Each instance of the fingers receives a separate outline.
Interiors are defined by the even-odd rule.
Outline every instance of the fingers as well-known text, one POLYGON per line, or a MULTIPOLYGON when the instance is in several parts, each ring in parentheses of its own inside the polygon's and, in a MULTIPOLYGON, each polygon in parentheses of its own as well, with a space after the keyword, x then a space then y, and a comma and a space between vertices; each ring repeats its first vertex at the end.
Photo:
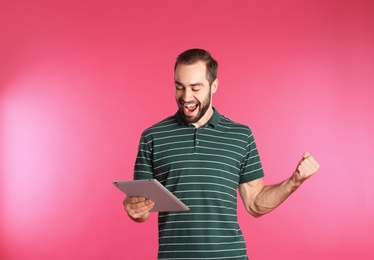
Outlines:
POLYGON ((143 197, 126 197, 123 203, 125 210, 130 217, 134 219, 144 218, 154 206, 154 202, 150 201, 152 200, 147 200, 143 197))
POLYGON ((307 152, 305 152, 302 157, 302 159, 299 163, 297 169, 297 170, 300 175, 300 177, 305 179, 317 172, 320 167, 319 163, 307 152))

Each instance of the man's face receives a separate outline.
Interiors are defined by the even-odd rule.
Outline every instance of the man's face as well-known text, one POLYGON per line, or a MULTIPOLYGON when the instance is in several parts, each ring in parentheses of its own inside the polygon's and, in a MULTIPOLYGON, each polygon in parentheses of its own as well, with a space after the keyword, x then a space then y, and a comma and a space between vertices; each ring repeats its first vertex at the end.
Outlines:
POLYGON ((196 124, 200 126, 204 124, 209 120, 213 113, 211 99, 212 95, 216 90, 218 84, 217 80, 212 83, 211 87, 208 81, 206 74, 206 66, 204 62, 197 62, 197 63, 190 65, 179 64, 175 71, 175 95, 177 104, 186 122, 196 124))

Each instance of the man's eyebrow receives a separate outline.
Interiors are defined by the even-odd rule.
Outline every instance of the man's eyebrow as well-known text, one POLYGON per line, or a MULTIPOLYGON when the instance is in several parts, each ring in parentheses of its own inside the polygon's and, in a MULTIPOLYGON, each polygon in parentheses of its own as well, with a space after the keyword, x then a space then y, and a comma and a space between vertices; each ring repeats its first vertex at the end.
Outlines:
POLYGON ((176 86, 177 85, 184 86, 183 84, 176 80, 175 81, 176 86))
MULTIPOLYGON (((188 85, 192 87, 197 86, 203 86, 203 83, 199 82, 190 84, 188 85)), ((175 79, 175 84, 178 85, 185 87, 185 85, 180 82, 176 80, 175 79)))

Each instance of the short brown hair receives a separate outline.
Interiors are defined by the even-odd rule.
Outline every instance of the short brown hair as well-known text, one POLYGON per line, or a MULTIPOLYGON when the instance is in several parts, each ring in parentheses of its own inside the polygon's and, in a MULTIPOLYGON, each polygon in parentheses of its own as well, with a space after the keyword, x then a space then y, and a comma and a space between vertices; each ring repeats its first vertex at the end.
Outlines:
POLYGON ((175 72, 177 65, 182 64, 187 65, 191 65, 199 61, 203 61, 206 65, 207 71, 207 79, 210 85, 214 82, 213 81, 217 78, 218 63, 217 62, 211 55, 208 51, 202 49, 198 49, 196 48, 194 49, 189 49, 178 55, 174 68, 174 72, 175 72))

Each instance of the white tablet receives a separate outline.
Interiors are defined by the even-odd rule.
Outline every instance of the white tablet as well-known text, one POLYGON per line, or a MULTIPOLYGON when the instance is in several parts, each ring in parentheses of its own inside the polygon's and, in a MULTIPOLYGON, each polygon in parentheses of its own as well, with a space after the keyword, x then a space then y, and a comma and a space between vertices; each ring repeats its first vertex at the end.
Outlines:
POLYGON ((142 180, 137 180, 115 181, 113 183, 114 185, 128 196, 135 197, 139 196, 144 197, 151 200, 155 203, 153 208, 149 211, 155 212, 174 211, 187 211, 190 209, 188 207, 159 182, 155 179, 144 179, 142 180))

